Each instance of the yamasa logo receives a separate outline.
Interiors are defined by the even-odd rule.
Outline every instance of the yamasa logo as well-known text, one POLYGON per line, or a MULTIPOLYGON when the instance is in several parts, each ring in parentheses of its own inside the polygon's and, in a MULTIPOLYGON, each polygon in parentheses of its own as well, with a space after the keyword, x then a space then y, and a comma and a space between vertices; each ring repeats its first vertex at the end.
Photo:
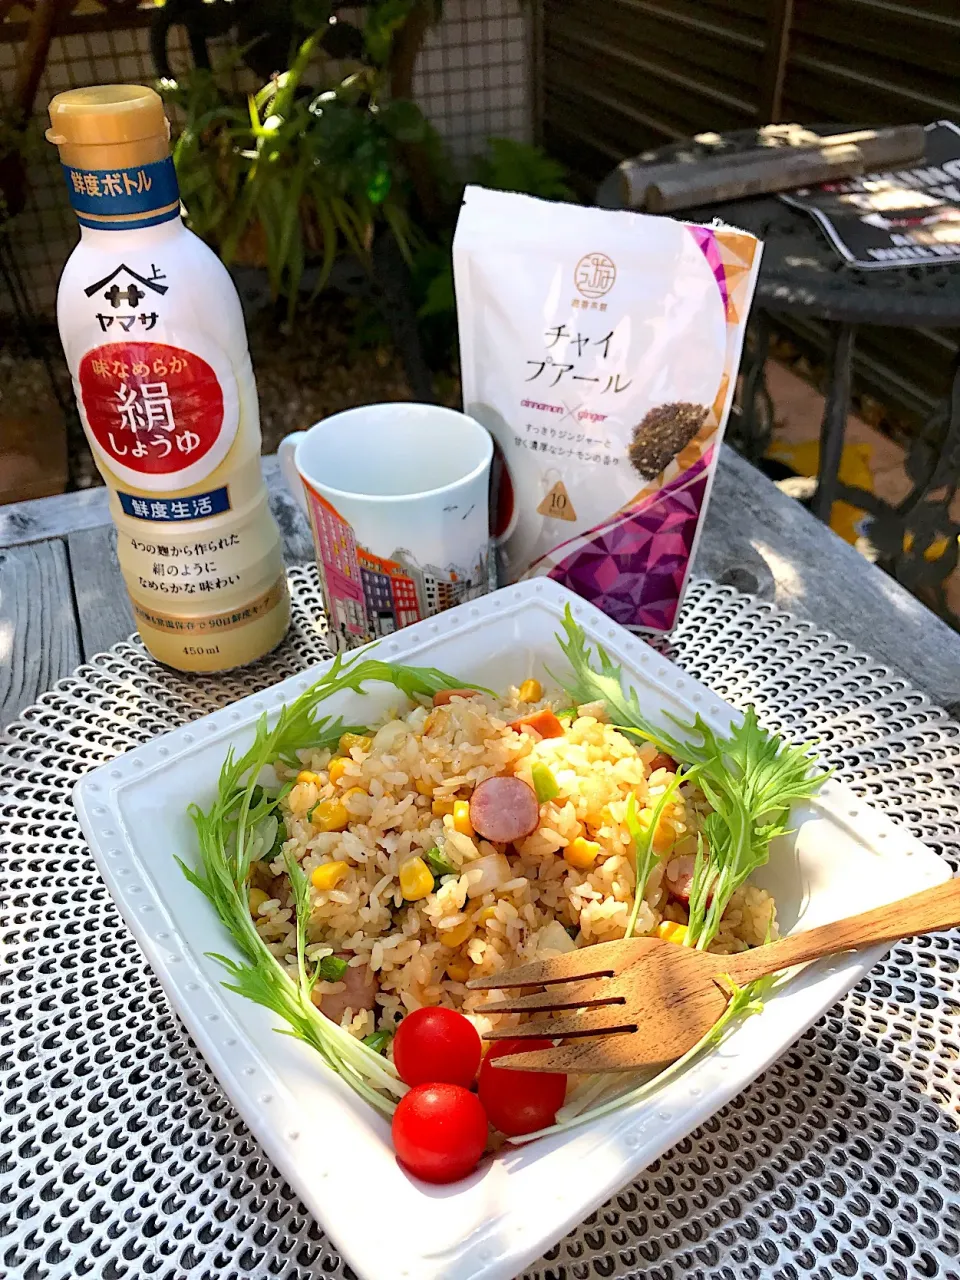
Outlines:
POLYGON ((574 283, 580 294, 587 299, 597 299, 607 294, 614 284, 616 277, 616 266, 609 256, 601 252, 592 252, 583 256, 576 265, 574 276, 574 283))
POLYGON ((82 401, 90 431, 106 458, 117 467, 145 477, 173 477, 203 461, 215 447, 224 427, 224 395, 219 379, 210 364, 194 352, 164 343, 108 343, 86 353, 79 366, 79 379, 82 401))

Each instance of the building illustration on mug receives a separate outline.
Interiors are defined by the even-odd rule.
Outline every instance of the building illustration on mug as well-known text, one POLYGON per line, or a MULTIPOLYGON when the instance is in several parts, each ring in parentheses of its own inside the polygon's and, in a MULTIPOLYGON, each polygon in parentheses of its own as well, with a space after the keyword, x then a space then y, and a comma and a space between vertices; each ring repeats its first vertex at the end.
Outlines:
POLYGON ((384 636, 423 617, 415 581, 396 560, 387 560, 377 556, 363 548, 359 548, 358 552, 368 631, 377 636, 384 636))
POLYGON ((453 564, 442 567, 431 564, 421 565, 407 548, 396 548, 390 558, 381 557, 358 544, 353 529, 326 500, 309 490, 310 515, 324 584, 331 636, 342 649, 370 638, 382 638, 405 626, 483 594, 487 587, 487 557, 482 550, 476 564, 467 569, 453 564))
POLYGON ((342 519, 333 507, 312 490, 308 490, 310 519, 313 529, 321 574, 324 582, 330 632, 336 634, 344 646, 363 640, 367 636, 366 612, 357 545, 352 526, 342 519))

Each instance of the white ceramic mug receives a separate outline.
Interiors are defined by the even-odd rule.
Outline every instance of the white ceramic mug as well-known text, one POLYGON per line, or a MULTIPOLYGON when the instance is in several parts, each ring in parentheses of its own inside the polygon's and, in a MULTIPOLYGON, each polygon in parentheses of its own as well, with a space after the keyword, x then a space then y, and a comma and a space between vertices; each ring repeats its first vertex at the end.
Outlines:
POLYGON ((278 454, 285 481, 310 518, 333 648, 340 650, 371 640, 489 590, 489 477, 493 448, 491 435, 472 418, 453 410, 432 405, 398 402, 357 407, 326 418, 305 431, 290 434, 280 443, 278 454))

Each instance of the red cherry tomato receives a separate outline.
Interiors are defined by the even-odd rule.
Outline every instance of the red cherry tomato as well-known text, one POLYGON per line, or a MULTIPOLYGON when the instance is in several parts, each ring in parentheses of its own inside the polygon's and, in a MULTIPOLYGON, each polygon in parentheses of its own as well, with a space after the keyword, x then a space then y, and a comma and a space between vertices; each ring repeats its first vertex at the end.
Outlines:
POLYGON ((419 1009, 407 1015, 400 1024, 395 1034, 393 1048, 394 1063, 403 1082, 412 1087, 424 1083, 444 1082, 468 1087, 475 1079, 482 1052, 481 1040, 472 1023, 463 1015, 449 1008, 433 1007, 419 1009))
POLYGON ((465 1087, 447 1083, 424 1083, 413 1087, 401 1100, 392 1119, 392 1137, 398 1160, 415 1176, 432 1183, 449 1183, 465 1177, 475 1168, 486 1146, 488 1131, 486 1114, 478 1098, 465 1087))
POLYGON ((567 1078, 565 1074, 518 1070, 494 1065, 494 1059, 529 1049, 550 1048, 551 1042, 545 1039, 510 1039, 496 1042, 487 1052, 480 1069, 478 1084, 479 1096, 491 1124, 505 1134, 514 1136, 532 1132, 552 1124, 565 1097, 567 1078))

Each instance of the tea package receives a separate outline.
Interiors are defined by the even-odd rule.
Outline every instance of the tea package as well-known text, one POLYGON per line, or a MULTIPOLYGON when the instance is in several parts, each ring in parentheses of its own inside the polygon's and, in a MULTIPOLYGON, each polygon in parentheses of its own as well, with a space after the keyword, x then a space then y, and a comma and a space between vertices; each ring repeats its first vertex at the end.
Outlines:
POLYGON ((762 248, 754 236, 727 227, 690 225, 663 217, 561 204, 469 185, 458 222, 453 248, 464 410, 489 429, 497 447, 494 531, 503 583, 546 574, 572 589, 626 627, 667 632, 675 622, 700 531, 731 401, 762 248))

